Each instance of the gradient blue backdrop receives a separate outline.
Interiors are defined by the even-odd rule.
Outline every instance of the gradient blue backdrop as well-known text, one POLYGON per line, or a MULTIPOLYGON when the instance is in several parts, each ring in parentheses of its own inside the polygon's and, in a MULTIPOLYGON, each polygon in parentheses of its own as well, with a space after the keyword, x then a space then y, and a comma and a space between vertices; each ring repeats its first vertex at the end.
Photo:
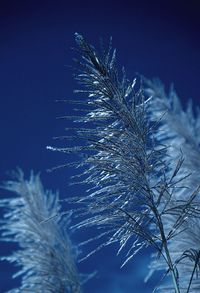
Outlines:
MULTIPOLYGON (((106 1, 31 1, 1 1, 0 6, 0 127, 1 132, 0 153, 0 181, 7 179, 6 172, 20 166, 28 175, 30 169, 41 172, 42 179, 45 186, 52 189, 59 189, 63 197, 73 192, 67 185, 73 171, 69 169, 64 169, 51 173, 45 172, 48 168, 66 162, 67 158, 62 154, 49 152, 45 149, 46 145, 56 145, 51 137, 65 134, 64 129, 68 122, 61 120, 56 120, 56 117, 70 112, 70 107, 53 101, 67 97, 73 97, 73 89, 77 86, 72 77, 72 72, 68 65, 72 65, 72 59, 74 52, 70 49, 74 44, 74 32, 80 32, 92 43, 98 45, 100 36, 107 42, 112 35, 114 45, 117 49, 118 62, 119 66, 125 66, 128 77, 133 78, 136 71, 148 77, 159 77, 168 86, 172 81, 184 104, 191 97, 194 101, 195 106, 199 104, 200 66, 200 12, 198 1, 185 1, 190 4, 175 1, 106 1)), ((100 273, 85 286, 85 292, 104 293, 149 293, 156 283, 156 277, 146 284, 142 283, 147 272, 150 250, 145 251, 123 269, 119 269, 122 260, 121 256, 116 257, 117 246, 113 246, 103 250, 81 265, 81 270, 87 272, 97 269, 100 273)), ((11 275, 14 269, 3 261, 0 265, 0 292, 4 292, 17 284, 19 280, 11 280, 11 275)), ((9 253, 14 246, 1 243, 0 250, 1 255, 9 253)), ((1 197, 6 196, 5 191, 0 191, 1 197)), ((73 241, 78 241, 79 237, 75 236, 73 241)))

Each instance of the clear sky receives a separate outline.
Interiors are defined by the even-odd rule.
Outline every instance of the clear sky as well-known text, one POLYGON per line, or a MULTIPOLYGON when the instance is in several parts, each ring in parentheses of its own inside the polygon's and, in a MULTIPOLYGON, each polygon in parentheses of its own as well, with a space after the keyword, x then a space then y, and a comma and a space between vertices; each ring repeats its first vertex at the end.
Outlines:
MULTIPOLYGON (((200 104, 199 90, 200 78, 200 7, 197 1, 174 1, 129 1, 125 0, 77 1, 43 1, 28 1, 1 1, 0 6, 0 129, 1 136, 0 149, 0 177, 1 181, 7 178, 5 173, 19 166, 28 174, 31 169, 41 173, 42 179, 45 186, 54 190, 59 189, 63 197, 71 192, 67 184, 73 171, 69 169, 64 169, 48 174, 45 169, 67 162, 67 158, 62 154, 53 153, 46 150, 46 145, 55 145, 54 136, 64 135, 64 129, 68 122, 55 118, 70 112, 70 108, 61 103, 55 103, 56 99, 73 98, 73 89, 77 87, 72 75, 71 65, 75 53, 71 49, 74 45, 74 33, 79 32, 98 48, 100 36, 106 42, 113 36, 113 44, 117 49, 118 67, 124 66, 130 79, 138 72, 148 77, 159 77, 167 87, 173 82, 176 89, 184 104, 191 98, 194 102, 195 107, 200 104)), ((135 292, 148 293, 155 284, 153 280, 150 284, 143 285, 143 279, 147 271, 146 267, 149 251, 139 256, 123 270, 119 269, 122 258, 115 256, 118 247, 110 247, 100 252, 86 263, 81 265, 83 270, 90 271, 95 269, 99 270, 99 277, 87 284, 84 292, 107 293, 130 293, 135 292)), ((14 284, 11 280, 11 267, 3 263, 0 267, 0 293, 10 289, 14 284)), ((1 255, 8 251, 7 245, 1 244, 1 255)), ((0 191, 1 196, 5 196, 4 191, 0 191)))

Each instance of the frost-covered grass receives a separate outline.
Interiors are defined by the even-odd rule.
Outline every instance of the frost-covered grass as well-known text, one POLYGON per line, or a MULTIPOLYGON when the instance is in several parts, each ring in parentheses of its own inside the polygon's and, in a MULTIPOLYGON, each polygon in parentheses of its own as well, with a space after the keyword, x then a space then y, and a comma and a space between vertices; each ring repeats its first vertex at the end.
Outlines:
MULTIPOLYGON (((199 173, 200 161, 200 113, 198 109, 194 115, 191 101, 185 111, 173 87, 168 95, 160 82, 142 77, 135 78, 130 83, 123 68, 120 73, 116 65, 116 51, 112 49, 112 41, 106 50, 102 44, 101 54, 80 35, 76 33, 75 37, 79 56, 76 60, 76 71, 75 77, 81 88, 75 91, 80 97, 66 101, 74 105, 74 115, 63 117, 72 120, 75 126, 67 128, 67 135, 62 137, 71 143, 61 148, 48 146, 48 149, 65 153, 71 156, 75 154, 80 155, 80 159, 65 166, 78 168, 81 172, 72 178, 72 184, 85 184, 88 188, 86 193, 66 200, 72 204, 72 212, 73 217, 72 228, 76 230, 96 227, 96 234, 79 245, 84 249, 91 242, 97 243, 95 248, 82 256, 82 261, 105 246, 115 243, 119 244, 118 253, 123 252, 123 266, 130 262, 141 249, 150 246, 154 249, 147 279, 155 272, 163 272, 163 277, 155 289, 161 292, 190 293, 200 292, 200 280, 198 275, 200 268, 200 177, 199 173)), ((10 292, 20 292, 25 289, 31 292, 81 292, 80 277, 75 265, 76 255, 74 248, 64 227, 68 225, 68 211, 61 216, 58 196, 44 190, 38 177, 33 174, 27 182, 24 178, 23 173, 19 172, 16 179, 6 183, 3 188, 15 192, 18 196, 14 198, 1 200, 0 204, 8 209, 2 227, 4 240, 19 242, 20 249, 6 259, 21 266, 19 274, 22 274, 22 287, 10 292)))

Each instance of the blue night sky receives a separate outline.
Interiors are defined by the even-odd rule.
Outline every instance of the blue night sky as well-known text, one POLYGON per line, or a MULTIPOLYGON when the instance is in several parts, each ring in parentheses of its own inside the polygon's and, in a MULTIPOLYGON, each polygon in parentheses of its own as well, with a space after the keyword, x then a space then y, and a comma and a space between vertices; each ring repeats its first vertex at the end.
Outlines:
MULTIPOLYGON (((0 6, 0 123, 1 136, 0 151, 0 181, 7 179, 7 172, 20 166, 28 176, 31 169, 37 172, 41 172, 41 178, 46 188, 55 190, 59 189, 62 197, 68 196, 73 192, 68 185, 73 170, 63 169, 50 173, 45 172, 49 168, 67 162, 67 157, 63 154, 52 152, 46 150, 46 145, 56 145, 53 136, 65 135, 64 129, 69 122, 55 118, 70 113, 70 107, 65 104, 54 102, 58 99, 73 98, 73 91, 76 87, 76 83, 73 79, 70 67, 73 63, 72 59, 75 54, 71 49, 74 45, 74 33, 79 32, 98 48, 100 36, 106 42, 113 36, 113 44, 117 49, 118 67, 124 66, 130 80, 138 72, 150 78, 159 77, 168 88, 172 81, 184 104, 191 97, 194 101, 194 106, 200 104, 199 94, 200 74, 200 9, 196 1, 184 1, 191 4, 184 4, 180 1, 117 1, 61 1, 1 1, 0 6)), ((90 272, 98 269, 98 275, 84 287, 84 292, 107 293, 149 293, 158 280, 154 278, 148 283, 144 285, 143 280, 148 271, 147 267, 149 258, 150 250, 140 254, 124 268, 120 269, 122 262, 122 256, 116 256, 117 246, 113 246, 102 250, 85 262, 80 265, 81 272, 90 272)), ((13 268, 3 262, 0 266, 0 292, 4 292, 17 284, 18 280, 11 280, 13 268)), ((0 247, 1 255, 8 253, 12 249, 12 245, 1 243, 0 247)), ((5 191, 0 191, 2 197, 6 196, 5 191)), ((75 242, 82 236, 75 236, 75 242)), ((81 194, 81 186, 77 191, 81 194)))

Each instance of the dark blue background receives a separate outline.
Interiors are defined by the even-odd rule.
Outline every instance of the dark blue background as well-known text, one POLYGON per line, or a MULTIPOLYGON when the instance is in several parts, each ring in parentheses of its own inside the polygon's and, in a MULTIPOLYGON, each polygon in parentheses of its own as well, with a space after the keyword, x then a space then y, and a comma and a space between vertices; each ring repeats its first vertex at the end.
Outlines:
MULTIPOLYGON (((197 106, 199 103, 200 65, 200 10, 197 1, 185 1, 191 4, 185 4, 181 1, 115 1, 52 1, 10 1, 0 2, 0 127, 1 132, 0 153, 0 177, 1 181, 7 178, 5 173, 19 165, 28 175, 30 169, 40 171, 44 185, 48 188, 60 190, 63 198, 72 192, 67 184, 73 171, 69 169, 64 169, 48 174, 45 169, 67 162, 67 157, 62 154, 53 153, 46 150, 46 145, 56 145, 51 137, 65 134, 64 129, 68 122, 61 120, 56 120, 56 117, 70 112, 70 107, 65 104, 54 102, 55 100, 73 96, 73 89, 77 86, 72 77, 72 71, 67 65, 72 65, 72 59, 74 52, 70 49, 74 44, 74 32, 78 31, 98 47, 99 38, 102 37, 106 43, 112 35, 114 45, 117 49, 118 62, 119 66, 125 66, 128 77, 133 78, 136 71, 148 77, 159 77, 168 86, 172 81, 178 93, 184 103, 191 97, 197 106)), ((137 256, 134 261, 121 270, 119 269, 123 257, 116 257, 117 246, 113 246, 103 250, 80 266, 83 271, 91 271, 96 268, 99 272, 98 277, 88 283, 85 287, 85 292, 106 293, 127 293, 136 292, 145 293, 150 292, 156 283, 155 278, 149 284, 143 284, 143 279, 148 270, 147 266, 150 252, 149 250, 137 256)), ((12 267, 3 262, 0 266, 0 292, 4 292, 14 286, 16 281, 11 281, 12 267)), ((7 244, 1 243, 1 255, 8 253, 10 249, 7 244)), ((1 190, 1 196, 5 197, 5 192, 1 190)))

